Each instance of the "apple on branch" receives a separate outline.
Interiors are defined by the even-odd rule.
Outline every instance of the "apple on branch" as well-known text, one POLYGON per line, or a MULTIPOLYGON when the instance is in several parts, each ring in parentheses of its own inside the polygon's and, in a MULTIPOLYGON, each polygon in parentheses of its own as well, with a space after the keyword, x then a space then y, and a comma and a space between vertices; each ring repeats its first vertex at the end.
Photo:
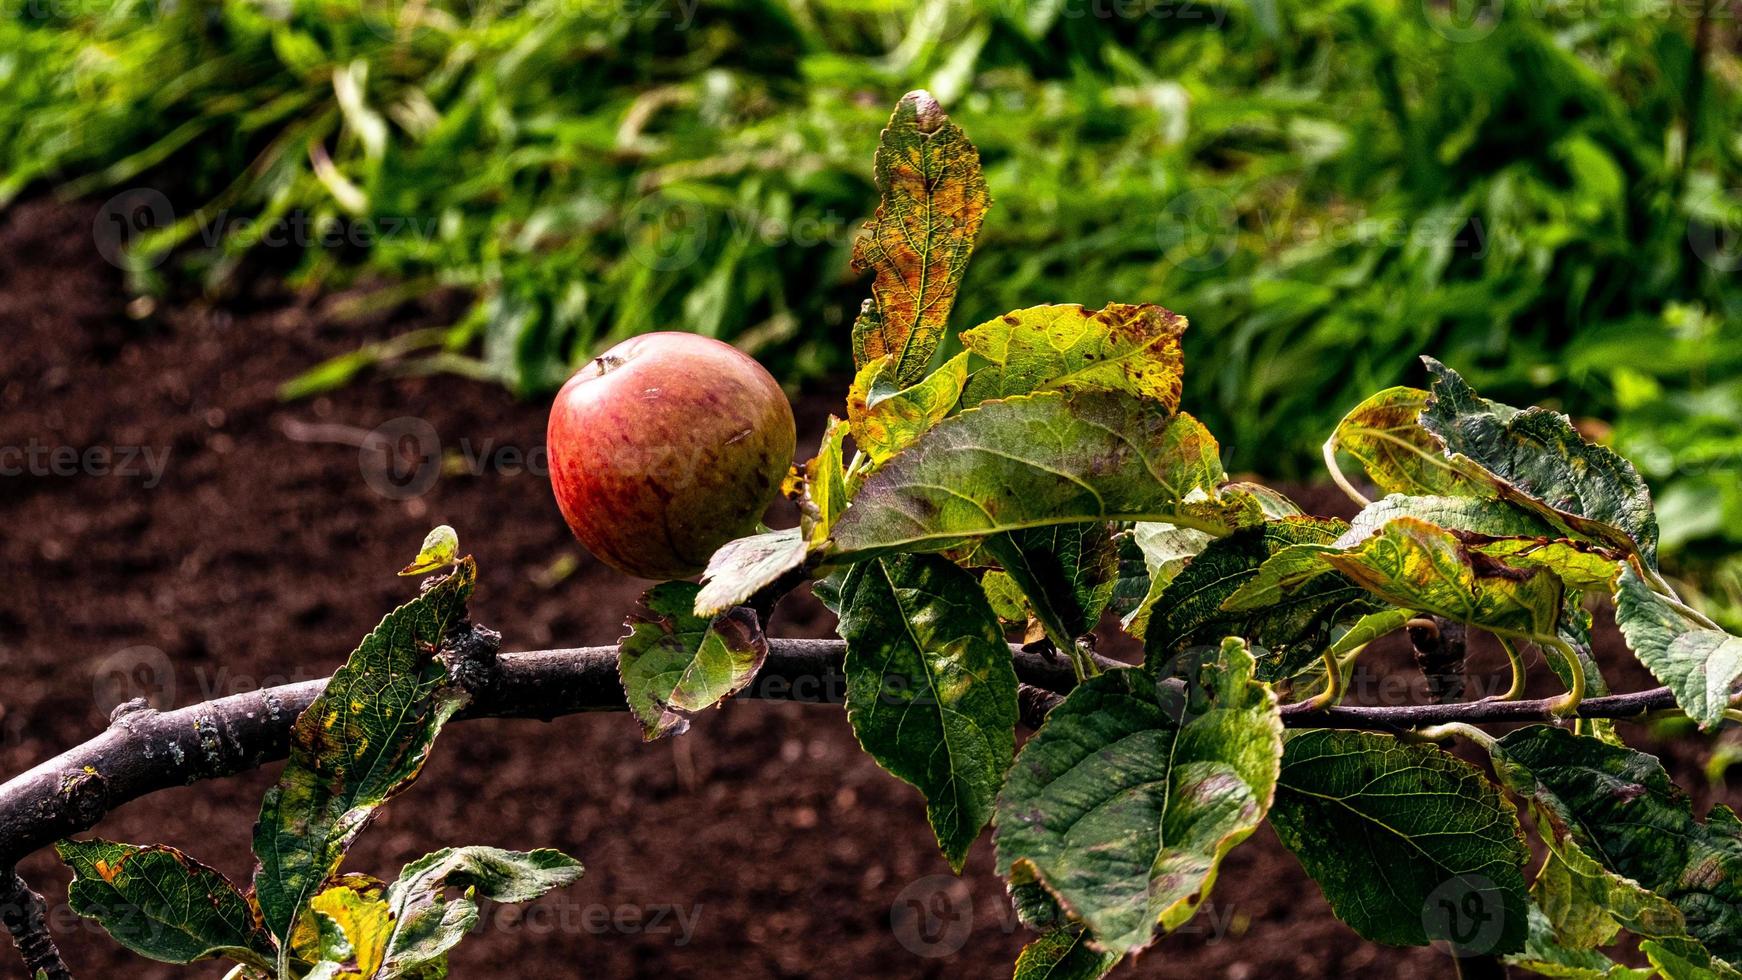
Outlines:
POLYGON ((679 579, 697 575, 718 546, 752 532, 779 489, 796 447, 792 409, 777 382, 757 361, 726 343, 688 333, 658 332, 631 338, 590 361, 563 386, 552 407, 546 438, 553 491, 564 518, 582 544, 601 561, 626 574, 647 579, 679 579))

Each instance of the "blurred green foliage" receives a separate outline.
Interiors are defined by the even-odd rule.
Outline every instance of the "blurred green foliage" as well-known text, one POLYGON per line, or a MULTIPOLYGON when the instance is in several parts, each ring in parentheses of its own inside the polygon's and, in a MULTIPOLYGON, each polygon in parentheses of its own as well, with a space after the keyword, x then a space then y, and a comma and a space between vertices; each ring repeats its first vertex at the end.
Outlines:
POLYGON ((1664 542, 1742 612, 1742 564, 1723 564, 1742 537, 1742 237, 1741 65, 1731 7, 1697 0, 1513 0, 1503 3, 1370 0, 874 0, 15 0, 0 24, 0 202, 38 185, 91 194, 149 185, 173 202, 174 222, 131 237, 127 263, 140 290, 189 271, 223 290, 252 250, 299 282, 386 282, 384 300, 440 285, 463 286, 477 301, 460 323, 363 350, 297 381, 291 393, 339 383, 380 359, 496 379, 527 395, 552 390, 576 362, 628 333, 674 327, 734 339, 793 381, 847 370, 847 329, 867 286, 846 269, 850 240, 876 198, 868 174, 877 133, 903 90, 930 87, 980 147, 995 203, 957 307, 960 326, 1038 302, 1160 302, 1191 316, 1187 405, 1222 438, 1232 467, 1284 478, 1312 475, 1316 447, 1363 393, 1420 377, 1415 355, 1431 351, 1504 400, 1556 404, 1580 418, 1602 418, 1618 448, 1640 461, 1678 538, 1664 542), (354 239, 274 249, 258 229, 291 222, 354 239))

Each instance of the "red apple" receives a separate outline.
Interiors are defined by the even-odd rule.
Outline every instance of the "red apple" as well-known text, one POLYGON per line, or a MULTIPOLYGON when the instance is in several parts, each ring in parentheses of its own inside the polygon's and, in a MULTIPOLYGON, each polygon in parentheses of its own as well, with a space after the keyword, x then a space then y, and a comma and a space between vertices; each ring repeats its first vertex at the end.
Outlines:
POLYGON ((650 579, 678 579, 697 575, 718 546, 751 532, 778 491, 796 447, 792 409, 775 379, 754 359, 721 341, 681 332, 659 332, 628 339, 587 364, 565 384, 552 406, 547 433, 551 483, 562 514, 580 542, 599 559, 625 574, 650 579))

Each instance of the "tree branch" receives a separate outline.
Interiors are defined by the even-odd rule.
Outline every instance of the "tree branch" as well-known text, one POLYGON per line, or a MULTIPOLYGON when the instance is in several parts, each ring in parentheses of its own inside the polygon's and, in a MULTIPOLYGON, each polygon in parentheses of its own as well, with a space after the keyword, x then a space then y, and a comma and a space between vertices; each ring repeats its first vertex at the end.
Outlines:
MULTIPOLYGON (((90 829, 112 810, 151 792, 247 771, 286 757, 291 723, 324 688, 324 679, 259 690, 160 713, 138 700, 118 707, 104 733, 0 785, 0 868, 13 866, 23 857, 63 837, 90 829)), ((625 710, 613 646, 504 654, 469 685, 474 699, 460 717, 507 717, 551 719, 572 713, 625 710)), ((1287 726, 1397 730, 1455 721, 1471 723, 1549 721, 1552 699, 1525 701, 1312 709, 1305 703, 1283 707, 1287 726)), ((839 640, 773 639, 767 660, 753 684, 737 697, 839 704, 845 697, 844 646, 839 640)), ((1076 683, 1069 663, 1013 648, 1018 676, 1029 689, 1022 695, 1024 720, 1033 724, 1076 683)), ((1585 700, 1578 715, 1621 719, 1675 704, 1667 688, 1585 700)))
POLYGON ((71 980, 71 976, 60 955, 47 925, 47 908, 42 896, 35 892, 12 869, 0 870, 0 917, 11 936, 24 963, 28 977, 50 980, 71 980))

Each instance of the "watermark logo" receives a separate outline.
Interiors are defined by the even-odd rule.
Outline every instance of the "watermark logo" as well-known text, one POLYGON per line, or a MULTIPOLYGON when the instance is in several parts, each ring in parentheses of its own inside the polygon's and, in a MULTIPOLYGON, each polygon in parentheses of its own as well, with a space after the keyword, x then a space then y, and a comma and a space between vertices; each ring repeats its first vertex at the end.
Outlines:
POLYGON ((1214 187, 1185 191, 1168 201, 1157 218, 1156 235, 1168 261, 1187 272, 1207 272, 1221 268, 1235 253, 1237 214, 1232 197, 1214 187))
POLYGON ((93 702, 100 715, 108 716, 120 705, 136 700, 142 700, 153 708, 164 709, 175 704, 177 691, 176 673, 170 658, 161 649, 147 645, 137 645, 114 651, 98 661, 93 670, 93 702))
POLYGON ((624 214, 623 227, 629 253, 634 259, 653 271, 662 272, 678 271, 695 263, 703 253, 710 235, 709 212, 696 202, 667 198, 661 195, 651 195, 638 201, 624 214))
MULTIPOLYGON (((130 248, 145 236, 169 227, 175 220, 175 210, 166 195, 151 188, 132 188, 113 196, 102 205, 93 223, 93 238, 97 250, 104 260, 121 269, 139 267, 129 262, 130 248)), ((159 253, 144 260, 145 267, 155 266, 164 260, 165 254, 159 253)))
POLYGON ((973 929, 973 898, 967 881, 948 875, 930 875, 911 882, 899 892, 890 908, 890 927, 898 942, 911 953, 924 958, 937 958, 952 955, 964 947, 973 929))
POLYGON ((1490 879, 1481 875, 1461 875, 1443 882, 1428 894, 1422 909, 1422 926, 1429 937, 1448 941, 1455 956, 1461 957, 1489 955, 1499 946, 1506 926, 1503 891, 1490 879))
POLYGON ((439 436, 432 424, 420 417, 404 416, 388 421, 367 433, 359 450, 359 466, 366 484, 376 493, 391 500, 406 500, 426 494, 439 479, 441 468, 441 445, 439 436))
POLYGON ((1497 29, 1504 13, 1505 0, 1422 0, 1422 12, 1430 28, 1442 37, 1455 43, 1472 43, 1486 38, 1497 29))

